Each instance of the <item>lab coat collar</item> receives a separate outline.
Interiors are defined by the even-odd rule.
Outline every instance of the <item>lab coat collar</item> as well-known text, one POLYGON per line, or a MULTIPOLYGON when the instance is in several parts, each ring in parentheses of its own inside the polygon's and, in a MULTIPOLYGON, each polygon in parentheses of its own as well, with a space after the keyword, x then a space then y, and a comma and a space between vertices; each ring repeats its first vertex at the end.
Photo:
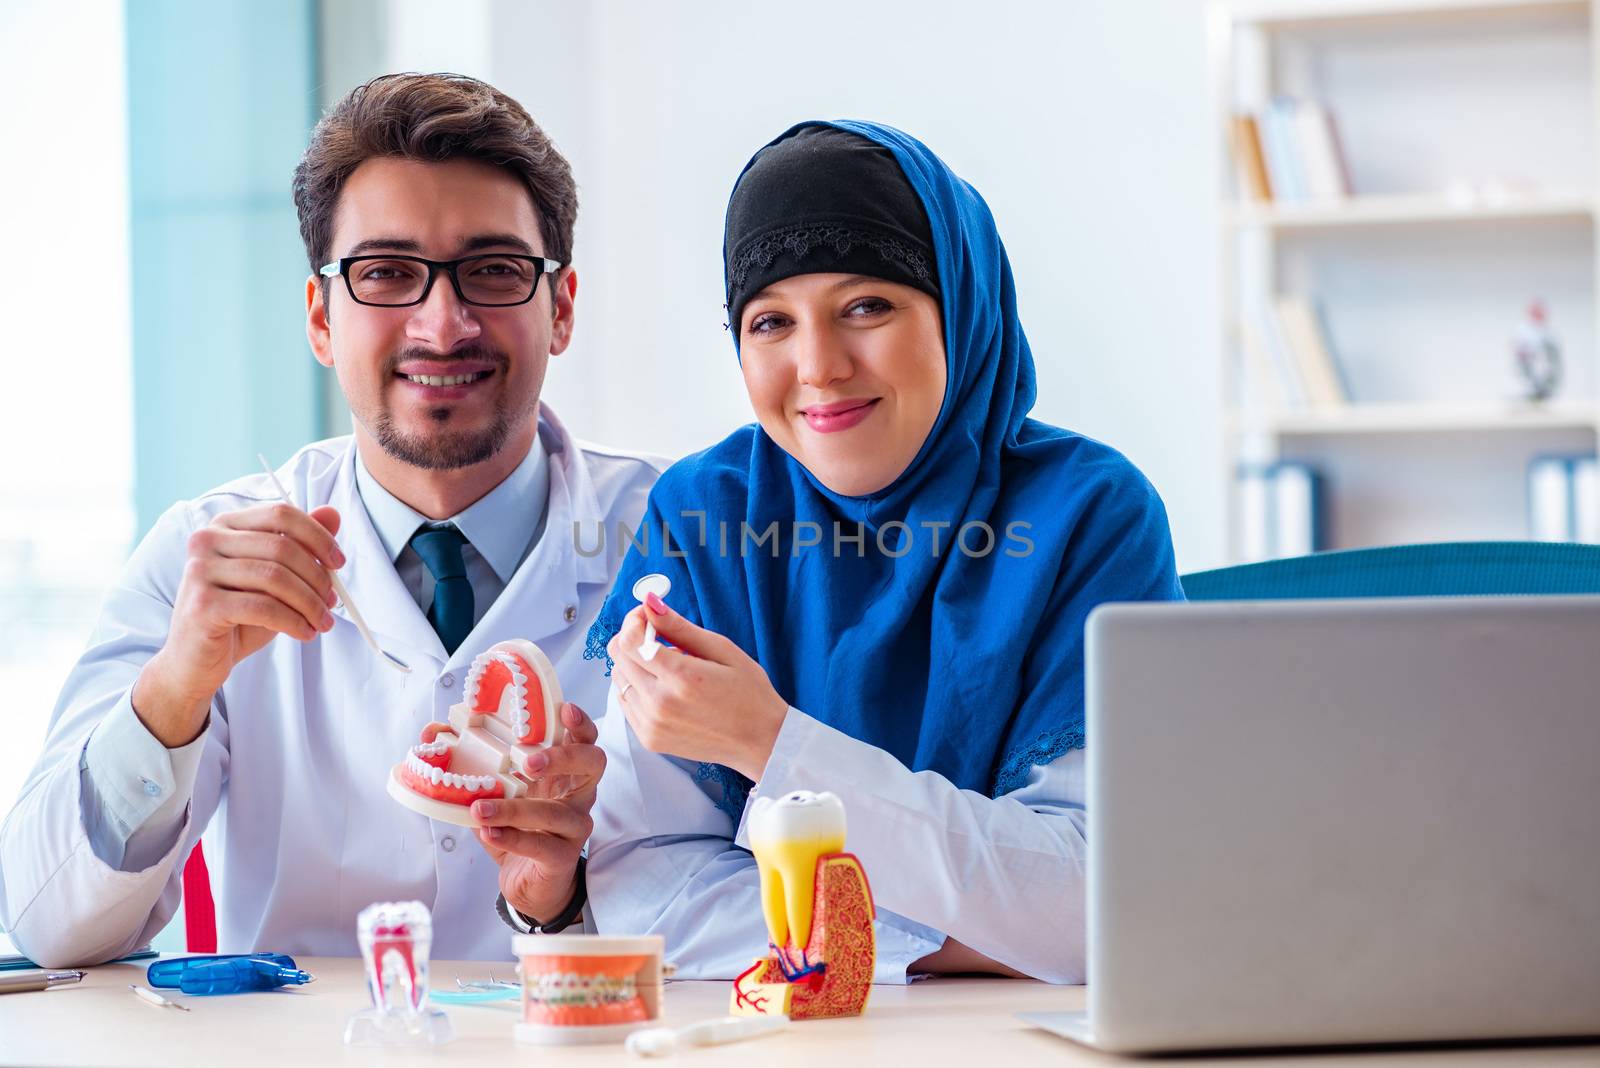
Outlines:
MULTIPOLYGON (((507 584, 546 523, 549 480, 547 454, 541 435, 537 434, 527 454, 517 467, 481 498, 444 521, 454 524, 493 570, 502 584, 507 584)), ((356 449, 356 483, 366 512, 391 561, 397 561, 417 529, 429 519, 397 498, 374 477, 356 449)))
MULTIPOLYGON (((584 556, 575 551, 574 529, 592 531, 606 524, 581 448, 549 407, 541 403, 539 433, 548 460, 549 491, 544 531, 494 603, 453 657, 447 654, 439 638, 401 580, 363 504, 356 482, 356 447, 353 437, 337 470, 328 500, 340 511, 342 522, 339 538, 348 562, 340 573, 374 635, 416 671, 425 669, 419 657, 431 658, 440 670, 458 661, 464 665, 490 644, 483 636, 521 637, 536 641, 582 621, 567 621, 568 608, 578 608, 578 585, 609 582, 604 555, 584 556)), ((349 619, 343 604, 334 613, 349 619)))
MULTIPOLYGON (((442 663, 446 659, 443 645, 401 579, 363 503, 356 476, 357 449, 353 436, 348 443, 346 453, 338 466, 328 501, 340 512, 341 522, 338 538, 347 562, 338 572, 379 644, 412 667, 414 672, 427 670, 427 657, 442 663)), ((334 615, 350 621, 348 607, 342 602, 333 609, 334 615)))
POLYGON ((366 466, 357 446, 351 450, 356 455, 354 460, 356 488, 364 510, 390 561, 395 563, 418 527, 427 522, 427 518, 401 501, 379 483, 366 466))
POLYGON ((509 584, 517 568, 541 535, 548 515, 549 465, 541 434, 537 433, 527 455, 511 473, 484 496, 450 519, 494 571, 502 583, 509 584))
POLYGON ((541 436, 549 461, 552 506, 556 498, 555 482, 558 467, 564 484, 565 514, 558 519, 553 507, 547 512, 546 537, 558 537, 567 555, 573 559, 577 583, 610 585, 613 576, 604 553, 579 554, 575 549, 580 528, 591 538, 598 525, 610 525, 611 519, 601 507, 585 458, 582 443, 572 436, 553 410, 541 404, 541 436))

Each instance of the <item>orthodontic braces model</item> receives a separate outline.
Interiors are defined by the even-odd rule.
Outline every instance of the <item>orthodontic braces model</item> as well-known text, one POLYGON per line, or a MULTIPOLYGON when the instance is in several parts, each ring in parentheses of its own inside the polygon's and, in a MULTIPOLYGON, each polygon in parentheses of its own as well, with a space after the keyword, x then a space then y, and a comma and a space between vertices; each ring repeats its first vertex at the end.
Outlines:
POLYGON ((586 975, 576 972, 539 974, 531 979, 528 987, 530 1000, 549 1007, 602 1007, 622 1004, 633 1001, 638 995, 635 975, 586 975))
POLYGON ((571 1044, 622 1040, 628 1033, 659 1020, 665 969, 662 962, 663 940, 658 936, 626 937, 573 934, 515 936, 513 942, 521 976, 523 1020, 514 1030, 519 1041, 543 1044, 571 1044))

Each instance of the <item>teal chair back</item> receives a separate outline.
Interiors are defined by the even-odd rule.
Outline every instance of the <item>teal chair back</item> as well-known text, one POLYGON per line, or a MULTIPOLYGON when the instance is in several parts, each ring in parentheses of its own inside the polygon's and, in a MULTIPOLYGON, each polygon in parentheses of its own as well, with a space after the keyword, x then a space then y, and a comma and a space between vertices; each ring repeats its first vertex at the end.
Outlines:
POLYGON ((1327 552, 1198 572, 1180 578, 1187 598, 1195 601, 1485 595, 1600 594, 1600 545, 1535 542, 1461 542, 1396 546, 1327 552))

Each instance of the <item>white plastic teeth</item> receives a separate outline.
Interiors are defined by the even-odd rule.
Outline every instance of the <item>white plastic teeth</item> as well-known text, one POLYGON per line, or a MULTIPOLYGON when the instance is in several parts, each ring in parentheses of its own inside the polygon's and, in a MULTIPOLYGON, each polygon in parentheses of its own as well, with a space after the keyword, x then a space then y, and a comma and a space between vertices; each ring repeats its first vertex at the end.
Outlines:
POLYGON ((404 375, 408 380, 430 386, 452 386, 464 384, 475 381, 484 376, 485 372, 440 376, 428 375, 404 375))
POLYGON ((413 752, 419 756, 436 756, 441 755, 449 751, 451 747, 449 743, 442 741, 436 741, 432 743, 421 744, 415 747, 413 752))
POLYGON ((475 705, 481 686, 481 677, 485 668, 493 661, 502 661, 514 670, 514 665, 506 654, 488 651, 476 656, 471 663, 467 682, 463 690, 463 697, 469 705, 475 705))
POLYGON ((499 662, 507 668, 512 678, 511 690, 515 699, 511 717, 513 736, 520 738, 527 732, 531 721, 531 716, 528 706, 528 677, 509 653, 491 650, 476 656, 471 663, 468 679, 463 689, 463 698, 470 708, 475 708, 481 687, 481 678, 484 670, 491 662, 499 662))
POLYGON ((512 658, 504 654, 500 654, 500 658, 508 667, 512 676, 515 701, 511 718, 514 737, 520 738, 528 730, 530 715, 527 706, 528 689, 527 685, 528 679, 512 658))
POLYGON ((512 713, 513 738, 521 738, 528 730, 531 718, 528 706, 528 692, 526 684, 526 678, 519 673, 515 673, 516 685, 514 691, 516 701, 512 713))
POLYGON ((531 977, 526 987, 530 1002, 551 1006, 599 1006, 630 1001, 637 995, 636 978, 633 974, 614 977, 602 975, 585 975, 574 972, 540 972, 531 977))
POLYGON ((418 775, 434 784, 476 792, 487 790, 499 781, 494 775, 462 775, 448 772, 424 762, 414 752, 406 757, 407 767, 418 775))

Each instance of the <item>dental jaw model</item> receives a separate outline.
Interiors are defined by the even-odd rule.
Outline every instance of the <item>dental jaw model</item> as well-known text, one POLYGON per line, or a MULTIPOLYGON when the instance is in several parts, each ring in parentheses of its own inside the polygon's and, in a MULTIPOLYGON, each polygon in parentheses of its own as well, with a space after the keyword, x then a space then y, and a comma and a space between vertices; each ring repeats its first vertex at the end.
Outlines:
POLYGON ((443 1044, 455 1037, 449 1019, 442 1011, 428 1007, 431 937, 431 913, 420 901, 375 903, 359 913, 357 932, 373 1006, 355 1014, 347 1021, 344 1040, 347 1045, 428 1046, 443 1044))
POLYGON ((749 819, 749 840, 759 868, 762 905, 770 940, 770 952, 734 981, 730 1010, 734 1015, 785 1015, 797 1020, 859 1015, 865 1008, 875 967, 874 907, 865 873, 856 857, 844 851, 845 815, 842 803, 834 794, 794 791, 777 800, 761 797, 754 802, 749 819))
POLYGON ((387 790, 401 804, 431 818, 466 827, 475 826, 469 808, 475 800, 526 796, 532 784, 519 773, 527 758, 537 749, 561 742, 565 732, 560 723, 561 690, 552 663, 534 643, 518 639, 498 643, 473 660, 463 691, 463 700, 449 709, 451 731, 441 732, 432 743, 413 746, 404 760, 392 769, 387 790))
POLYGON ((523 1020, 513 1029, 517 1041, 545 1045, 559 1045, 622 1041, 631 1032, 659 1021, 662 1001, 664 939, 660 936, 622 937, 578 934, 514 935, 513 952, 518 957, 522 986, 523 1020))

